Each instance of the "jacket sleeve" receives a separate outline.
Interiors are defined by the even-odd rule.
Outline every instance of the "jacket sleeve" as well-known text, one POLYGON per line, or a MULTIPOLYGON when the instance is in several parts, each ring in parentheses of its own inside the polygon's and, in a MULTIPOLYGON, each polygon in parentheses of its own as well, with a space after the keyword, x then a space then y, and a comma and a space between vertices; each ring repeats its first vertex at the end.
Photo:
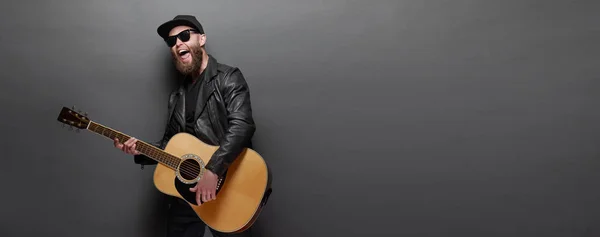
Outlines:
POLYGON ((222 81, 222 95, 226 106, 228 126, 224 133, 224 136, 220 143, 219 147, 213 154, 210 160, 205 167, 221 178, 229 166, 237 157, 245 147, 249 145, 256 128, 253 120, 249 88, 242 74, 238 68, 222 81))

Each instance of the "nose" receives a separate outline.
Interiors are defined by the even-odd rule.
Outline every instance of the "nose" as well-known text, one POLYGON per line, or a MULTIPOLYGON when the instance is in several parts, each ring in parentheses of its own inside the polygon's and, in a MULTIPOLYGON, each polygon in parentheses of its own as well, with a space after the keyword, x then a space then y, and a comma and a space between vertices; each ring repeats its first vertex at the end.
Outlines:
POLYGON ((184 44, 183 43, 179 38, 176 38, 176 45, 175 43, 174 47, 178 47, 184 44))

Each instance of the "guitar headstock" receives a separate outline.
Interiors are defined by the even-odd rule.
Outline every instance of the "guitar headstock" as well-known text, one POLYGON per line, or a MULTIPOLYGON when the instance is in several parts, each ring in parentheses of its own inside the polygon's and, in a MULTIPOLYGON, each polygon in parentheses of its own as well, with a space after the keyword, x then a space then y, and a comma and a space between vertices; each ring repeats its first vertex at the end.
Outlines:
POLYGON ((83 115, 79 112, 74 111, 74 107, 73 109, 66 108, 68 107, 63 107, 59 115, 57 120, 62 123, 79 129, 86 129, 90 123, 90 121, 87 116, 87 114, 83 115))

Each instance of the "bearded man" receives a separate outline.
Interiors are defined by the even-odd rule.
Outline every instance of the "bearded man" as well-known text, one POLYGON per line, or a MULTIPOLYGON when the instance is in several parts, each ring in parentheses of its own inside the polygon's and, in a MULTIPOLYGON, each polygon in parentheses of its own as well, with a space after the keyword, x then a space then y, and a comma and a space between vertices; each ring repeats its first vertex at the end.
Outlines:
MULTIPOLYGON (((160 25, 157 30, 158 34, 165 41, 177 70, 182 74, 184 79, 180 81, 180 87, 170 95, 168 106, 169 117, 163 137, 155 146, 164 149, 170 138, 177 133, 184 132, 191 134, 207 144, 219 146, 205 167, 206 171, 200 180, 190 191, 196 192, 196 203, 208 202, 216 198, 217 180, 224 175, 230 165, 237 157, 244 148, 252 148, 251 139, 255 131, 255 126, 252 115, 249 88, 241 72, 238 68, 220 63, 211 55, 207 54, 205 47, 206 37, 202 26, 194 16, 188 15, 178 15, 173 19, 160 25)), ((168 237, 174 237, 203 236, 206 226, 184 200, 169 196, 168 237)), ((158 163, 136 150, 136 137, 122 143, 116 138, 113 145, 128 154, 134 155, 134 163, 142 165, 153 165, 158 163)), ((212 235, 216 237, 237 236, 251 236, 249 229, 242 233, 230 234, 222 233, 211 229, 212 235)))

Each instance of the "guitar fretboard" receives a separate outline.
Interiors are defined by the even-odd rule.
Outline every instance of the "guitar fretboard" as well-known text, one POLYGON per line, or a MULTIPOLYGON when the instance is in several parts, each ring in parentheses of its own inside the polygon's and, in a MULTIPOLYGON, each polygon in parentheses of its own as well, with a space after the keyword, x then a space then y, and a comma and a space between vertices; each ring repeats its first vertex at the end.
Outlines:
MULTIPOLYGON (((154 160, 167 166, 175 170, 177 166, 180 161, 180 158, 174 156, 154 146, 142 141, 138 140, 136 143, 136 150, 137 150, 154 160)), ((98 123, 91 121, 87 129, 91 131, 106 137, 112 140, 116 138, 122 143, 123 143, 132 137, 98 123)))

